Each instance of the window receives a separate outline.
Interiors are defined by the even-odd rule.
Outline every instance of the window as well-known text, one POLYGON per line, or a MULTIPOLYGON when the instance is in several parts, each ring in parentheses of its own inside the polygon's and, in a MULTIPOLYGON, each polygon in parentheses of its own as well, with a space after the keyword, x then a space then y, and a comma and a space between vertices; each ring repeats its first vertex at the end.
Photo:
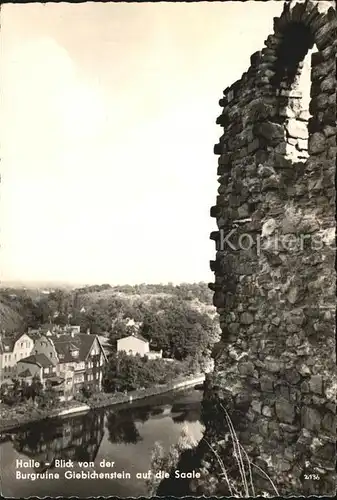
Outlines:
POLYGON ((6 363, 7 359, 7 355, 5 355, 5 358, 4 360, 6 363))
POLYGON ((97 371, 96 376, 97 381, 99 378, 99 373, 97 371))
POLYGON ((54 372, 56 372, 56 368, 54 365, 52 368, 52 372, 56 373, 54 372))
POLYGON ((49 373, 49 368, 47 367, 43 369, 45 370, 44 371, 46 374, 49 373))
POLYGON ((18 355, 14 354, 14 358, 16 361, 17 356, 18 355))
POLYGON ((20 347, 23 348, 23 343, 22 341, 20 347))
POLYGON ((50 358, 54 357, 53 356, 53 353, 51 351, 50 353, 50 358))

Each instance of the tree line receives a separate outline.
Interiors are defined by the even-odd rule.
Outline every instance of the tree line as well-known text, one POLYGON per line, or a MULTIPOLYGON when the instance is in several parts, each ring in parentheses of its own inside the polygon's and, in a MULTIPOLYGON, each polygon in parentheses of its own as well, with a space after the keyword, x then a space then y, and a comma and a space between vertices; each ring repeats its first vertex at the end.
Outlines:
POLYGON ((7 384, 3 384, 0 388, 0 398, 2 402, 9 406, 17 406, 18 404, 28 402, 30 399, 38 408, 45 409, 55 407, 58 400, 57 394, 47 383, 45 388, 38 376, 34 376, 31 384, 29 384, 25 381, 17 378, 13 378, 13 384, 9 386, 7 384))
POLYGON ((9 305, 22 315, 23 321, 21 330, 26 332, 28 328, 36 328, 47 323, 63 326, 67 324, 79 325, 83 333, 89 329, 92 334, 105 334, 109 336, 112 346, 116 347, 116 340, 128 334, 127 317, 141 324, 139 333, 150 342, 153 349, 163 349, 163 357, 171 357, 180 361, 189 356, 194 356, 198 353, 207 357, 219 332, 218 320, 205 309, 210 305, 212 295, 205 282, 195 284, 169 285, 129 285, 113 287, 106 285, 70 290, 55 290, 48 294, 33 295, 26 291, 17 291, 14 300, 8 290, 0 290, 0 302, 9 305))

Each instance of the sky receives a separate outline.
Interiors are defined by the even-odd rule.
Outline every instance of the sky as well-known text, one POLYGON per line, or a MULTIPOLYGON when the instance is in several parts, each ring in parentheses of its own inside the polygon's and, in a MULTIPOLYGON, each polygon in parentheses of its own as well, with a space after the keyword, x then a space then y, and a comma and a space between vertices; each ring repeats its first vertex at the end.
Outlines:
POLYGON ((282 2, 245 2, 157 3, 110 3, 6 4, 1 7, 0 99, 1 155, 0 242, 0 280, 8 282, 56 281, 78 284, 110 283, 119 284, 214 281, 214 277, 209 268, 209 261, 215 258, 214 242, 209 240, 209 233, 217 228, 209 213, 217 194, 217 160, 212 148, 222 134, 222 129, 214 123, 221 110, 218 103, 224 89, 238 79, 249 67, 251 54, 263 48, 265 39, 273 30, 273 18, 282 12, 282 2))

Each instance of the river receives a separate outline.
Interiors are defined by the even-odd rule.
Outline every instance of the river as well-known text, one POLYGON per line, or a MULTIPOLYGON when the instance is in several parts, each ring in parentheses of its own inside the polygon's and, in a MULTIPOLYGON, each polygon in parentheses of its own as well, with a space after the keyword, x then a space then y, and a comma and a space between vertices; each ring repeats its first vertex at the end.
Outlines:
POLYGON ((203 428, 200 418, 202 391, 190 389, 153 397, 132 404, 92 411, 84 415, 58 419, 31 424, 14 431, 10 440, 0 443, 1 485, 1 492, 4 497, 22 498, 32 496, 40 497, 75 496, 82 498, 92 496, 118 496, 122 497, 143 495, 148 496, 145 478, 136 477, 136 473, 147 473, 150 468, 152 450, 156 442, 160 442, 166 451, 179 440, 183 426, 188 426, 189 434, 198 441, 202 436, 203 428), (46 462, 53 462, 53 459, 69 461, 60 467, 53 466, 47 473, 59 473, 59 478, 37 479, 18 479, 17 474, 35 473, 33 461, 46 462), (82 471, 99 473, 124 472, 124 477, 109 479, 76 479, 64 477, 75 472, 81 475, 82 471), (102 467, 102 460, 115 463, 113 467, 102 467), (83 462, 94 462, 87 468, 83 462), (126 477, 128 472, 132 478, 126 477))

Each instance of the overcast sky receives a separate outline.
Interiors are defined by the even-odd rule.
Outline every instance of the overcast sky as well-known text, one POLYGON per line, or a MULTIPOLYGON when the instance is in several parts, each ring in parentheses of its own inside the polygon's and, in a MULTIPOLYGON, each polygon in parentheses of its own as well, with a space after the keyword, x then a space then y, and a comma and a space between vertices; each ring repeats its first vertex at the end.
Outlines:
POLYGON ((130 283, 151 282, 214 281, 208 262, 215 257, 214 243, 209 240, 209 234, 216 226, 208 214, 217 194, 217 157, 213 155, 213 147, 222 133, 215 120, 221 110, 217 105, 223 90, 248 70, 250 54, 263 48, 264 39, 272 32, 273 16, 280 15, 282 2, 252 2, 161 3, 100 3, 3 5, 1 9, 1 56, 0 60, 1 88, 0 116, 1 124, 1 280, 60 281, 79 283, 130 283))

